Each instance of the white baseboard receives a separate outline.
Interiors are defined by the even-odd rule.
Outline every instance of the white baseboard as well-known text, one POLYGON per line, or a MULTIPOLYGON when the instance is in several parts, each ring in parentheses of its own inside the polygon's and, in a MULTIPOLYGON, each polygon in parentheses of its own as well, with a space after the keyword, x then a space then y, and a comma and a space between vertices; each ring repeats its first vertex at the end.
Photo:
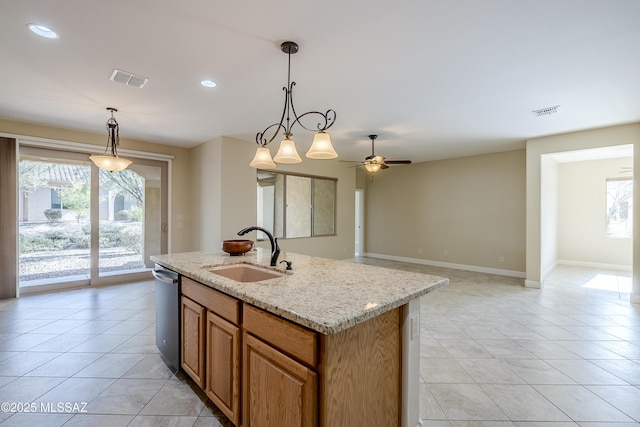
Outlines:
POLYGON ((528 288, 540 289, 543 288, 543 283, 542 281, 526 280, 524 282, 524 286, 528 288))
POLYGON ((562 265, 582 267, 598 269, 609 270, 632 271, 632 265, 612 264, 602 263, 590 262, 571 260, 566 260, 560 259, 556 261, 556 265, 562 265))
POLYGON ((412 258, 395 256, 391 255, 371 253, 365 252, 364 256, 373 258, 384 259, 403 262, 447 268, 491 274, 511 277, 522 278, 526 277, 525 272, 476 266, 443 262, 430 260, 412 258))

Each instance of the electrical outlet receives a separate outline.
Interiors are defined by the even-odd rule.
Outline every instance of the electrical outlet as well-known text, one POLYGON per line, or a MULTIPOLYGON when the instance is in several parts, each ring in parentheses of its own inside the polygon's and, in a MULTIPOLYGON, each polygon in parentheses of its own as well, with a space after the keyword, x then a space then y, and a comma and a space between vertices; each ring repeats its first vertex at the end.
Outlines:
POLYGON ((443 256, 446 257, 448 256, 448 251, 446 248, 443 252, 443 256))
POLYGON ((505 261, 504 256, 500 256, 499 258, 499 262, 502 263, 506 262, 505 261))
POLYGON ((418 253, 421 254, 422 254, 422 248, 418 248, 418 253))

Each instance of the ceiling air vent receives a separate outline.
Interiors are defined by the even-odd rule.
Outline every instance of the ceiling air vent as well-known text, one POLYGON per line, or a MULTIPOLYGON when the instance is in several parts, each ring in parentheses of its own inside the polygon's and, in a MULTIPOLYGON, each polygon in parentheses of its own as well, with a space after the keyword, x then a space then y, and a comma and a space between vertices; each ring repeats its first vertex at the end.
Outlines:
POLYGON ((550 115, 558 112, 560 105, 555 105, 557 106, 548 107, 540 109, 535 110, 531 111, 534 116, 539 117, 546 115, 550 115))
POLYGON ((141 88, 147 83, 149 79, 143 76, 116 69, 115 68, 110 78, 110 80, 122 83, 126 85, 135 86, 133 87, 141 88))

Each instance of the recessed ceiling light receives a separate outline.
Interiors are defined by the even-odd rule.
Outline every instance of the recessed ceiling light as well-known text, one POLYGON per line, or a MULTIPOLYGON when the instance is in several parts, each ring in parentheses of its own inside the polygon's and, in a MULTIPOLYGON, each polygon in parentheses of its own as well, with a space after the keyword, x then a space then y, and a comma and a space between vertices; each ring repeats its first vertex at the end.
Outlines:
POLYGON ((204 87, 211 88, 216 87, 216 83, 214 81, 210 80, 203 80, 199 83, 204 87))
POLYGON ((44 38, 53 39, 58 39, 59 35, 54 31, 47 27, 39 24, 31 23, 27 24, 27 28, 37 35, 44 38))

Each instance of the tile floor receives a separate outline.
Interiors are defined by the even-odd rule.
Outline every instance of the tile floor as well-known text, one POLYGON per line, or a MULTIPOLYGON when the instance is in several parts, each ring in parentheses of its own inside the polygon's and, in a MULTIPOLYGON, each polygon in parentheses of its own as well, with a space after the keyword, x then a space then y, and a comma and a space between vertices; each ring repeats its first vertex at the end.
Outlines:
MULTIPOLYGON (((497 427, 640 426, 640 306, 629 304, 628 293, 581 287, 583 271, 557 271, 558 278, 548 277, 544 290, 523 289, 521 279, 380 260, 362 259, 357 261, 449 277, 451 284, 422 298, 422 325, 420 411, 425 427, 497 427)), ((27 296, 17 300, 0 300, 0 402, 36 406, 37 413, 0 411, 1 426, 227 426, 231 425, 182 374, 173 375, 162 362, 154 343, 154 282, 138 283, 27 296), (60 403, 71 405, 72 413, 51 411, 60 403)))

